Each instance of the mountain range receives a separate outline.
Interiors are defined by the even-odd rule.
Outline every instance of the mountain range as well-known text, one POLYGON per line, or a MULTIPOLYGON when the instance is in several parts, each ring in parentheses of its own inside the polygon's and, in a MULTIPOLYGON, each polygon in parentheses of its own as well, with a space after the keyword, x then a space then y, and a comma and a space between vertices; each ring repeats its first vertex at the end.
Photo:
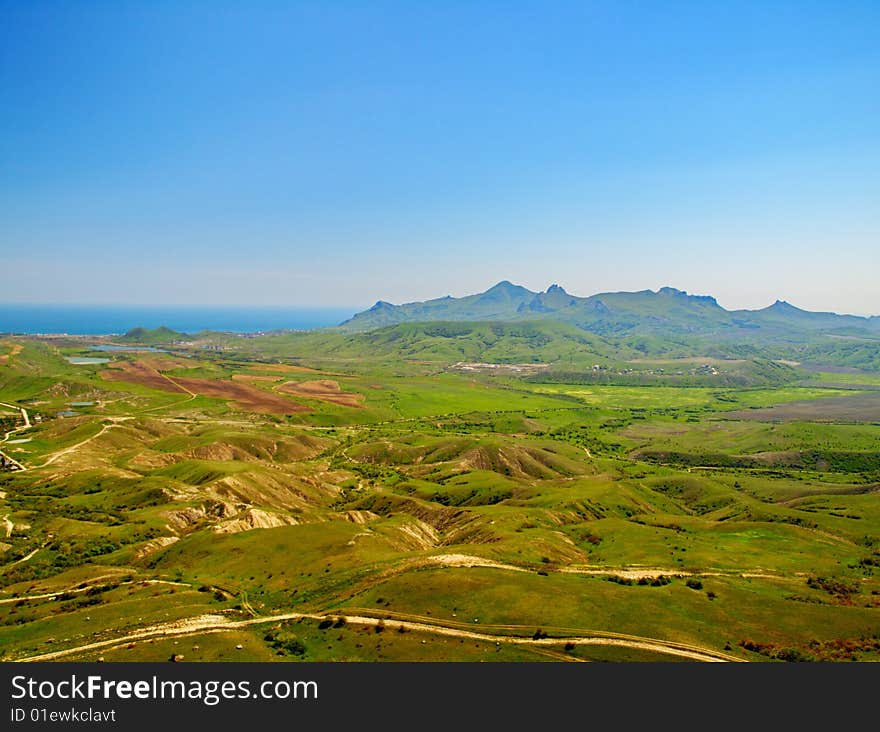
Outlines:
MULTIPOLYGON (((390 360, 540 362, 570 366, 576 371, 586 364, 635 361, 648 358, 711 358, 840 367, 880 371, 880 318, 806 311, 781 300, 759 310, 726 310, 712 296, 691 294, 671 287, 633 292, 617 292, 578 297, 555 284, 539 293, 504 280, 484 292, 459 298, 446 297, 397 305, 382 301, 335 327, 306 332, 282 331, 267 333, 263 348, 286 354, 301 352, 317 357, 372 358, 390 360)), ((204 332, 189 336, 166 329, 148 330, 136 327, 120 340, 155 345, 194 339, 208 344, 223 345, 232 337, 228 334, 204 332)), ((243 340, 237 336, 231 340, 240 350, 243 340)))
POLYGON ((806 334, 826 333, 830 335, 880 337, 880 317, 864 317, 803 310, 781 300, 761 310, 726 310, 711 296, 690 294, 672 287, 663 287, 656 291, 612 292, 583 297, 572 295, 555 283, 544 292, 535 292, 507 281, 502 281, 484 292, 457 298, 448 296, 431 300, 395 305, 381 300, 371 307, 341 324, 340 329, 350 332, 362 332, 407 322, 450 321, 522 321, 549 320, 573 324, 582 329, 602 335, 708 335, 752 341, 757 335, 799 340, 806 334))

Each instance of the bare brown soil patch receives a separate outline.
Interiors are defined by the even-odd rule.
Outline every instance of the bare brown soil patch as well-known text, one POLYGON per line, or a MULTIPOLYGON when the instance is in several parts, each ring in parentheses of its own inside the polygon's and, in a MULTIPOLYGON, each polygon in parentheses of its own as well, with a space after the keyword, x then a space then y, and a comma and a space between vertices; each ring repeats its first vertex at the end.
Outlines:
POLYGON ((300 382, 289 381, 276 388, 280 391, 305 398, 314 399, 352 408, 362 408, 363 395, 349 392, 344 392, 337 381, 325 379, 300 382))
POLYGON ((857 395, 838 397, 828 397, 811 400, 795 401, 766 408, 741 410, 726 413, 725 418, 771 422, 784 421, 858 422, 880 422, 880 392, 862 392, 857 395))
POLYGON ((2 343, 2 345, 10 346, 10 353, 0 356, 0 364, 7 364, 24 349, 21 344, 11 344, 7 342, 2 343))
POLYGON ((107 381, 125 381, 131 383, 139 384, 162 391, 185 394, 186 390, 177 385, 174 381, 164 376, 155 368, 140 361, 136 362, 120 361, 109 365, 108 369, 100 372, 100 376, 107 381))
POLYGON ((143 385, 167 392, 196 394, 204 396, 231 400, 247 411, 272 414, 290 414, 306 412, 308 408, 276 394, 263 391, 250 385, 227 380, 216 380, 199 378, 167 377, 140 359, 136 362, 120 362, 101 372, 101 377, 111 381, 124 381, 143 385))
POLYGON ((177 377, 173 380, 184 388, 200 395, 230 400, 249 411, 261 413, 278 414, 291 414, 309 411, 308 408, 278 395, 263 391, 250 385, 224 380, 216 380, 197 378, 183 378, 177 377))

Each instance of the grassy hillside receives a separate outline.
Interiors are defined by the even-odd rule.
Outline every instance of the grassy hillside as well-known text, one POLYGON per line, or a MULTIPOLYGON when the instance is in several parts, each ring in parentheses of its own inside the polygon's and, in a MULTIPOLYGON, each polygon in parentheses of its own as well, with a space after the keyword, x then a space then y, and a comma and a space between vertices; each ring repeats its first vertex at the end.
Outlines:
POLYGON ((0 473, 0 642, 4 659, 165 660, 174 652, 192 660, 814 660, 880 659, 880 511, 880 423, 872 409, 880 378, 869 373, 807 372, 771 361, 640 357, 641 353, 566 323, 409 322, 355 335, 331 331, 258 337, 200 334, 163 352, 109 352, 109 362, 68 363, 64 355, 87 353, 93 338, 15 338, 5 343, 0 379, 4 452, 25 468, 0 473), (271 411, 280 398, 297 405, 292 413, 271 411))
POLYGON ((119 338, 120 342, 147 345, 167 345, 187 338, 186 334, 177 332, 164 326, 153 329, 148 329, 141 327, 132 328, 119 338))
POLYGON ((540 294, 504 281, 482 293, 461 298, 449 297, 397 306, 382 301, 339 326, 346 333, 368 332, 401 323, 479 321, 518 322, 548 321, 570 324, 581 330, 601 337, 618 349, 618 359, 626 360, 626 350, 636 350, 645 356, 681 357, 702 355, 724 358, 756 358, 806 361, 813 364, 846 366, 877 370, 880 366, 880 319, 804 311, 780 300, 770 307, 753 311, 727 311, 710 296, 695 296, 668 286, 655 291, 603 293, 584 298, 571 295, 555 284, 540 294))

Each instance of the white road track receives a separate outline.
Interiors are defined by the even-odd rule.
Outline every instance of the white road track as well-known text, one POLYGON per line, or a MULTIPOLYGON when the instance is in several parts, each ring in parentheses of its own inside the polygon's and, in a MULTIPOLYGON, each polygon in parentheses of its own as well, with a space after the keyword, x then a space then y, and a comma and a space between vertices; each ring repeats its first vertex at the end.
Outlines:
POLYGON ((94 435, 76 444, 54 453, 38 467, 44 467, 50 465, 60 458, 75 451, 82 446, 96 439, 104 434, 116 424, 114 423, 110 423, 104 425, 100 431, 94 435))
MULTIPOLYGON (((17 405, 0 402, 0 406, 6 407, 10 409, 19 411, 25 424, 6 433, 0 444, 6 443, 13 434, 29 428, 32 426, 26 409, 17 405)), ((8 461, 17 466, 19 470, 26 470, 25 466, 18 461, 0 450, 0 454, 8 461)))
MULTIPOLYGON (((693 645, 636 636, 595 631, 581 631, 556 637, 536 638, 532 636, 496 634, 481 632, 421 621, 421 617, 397 613, 387 613, 380 617, 364 615, 348 615, 343 612, 320 614, 291 612, 242 620, 233 620, 221 615, 203 615, 148 627, 114 638, 65 649, 17 659, 22 662, 50 661, 96 650, 109 649, 144 640, 240 630, 255 625, 301 619, 320 620, 336 617, 345 617, 346 623, 369 626, 385 625, 392 621, 394 627, 414 632, 469 639, 491 643, 541 647, 571 644, 575 646, 612 646, 637 649, 704 662, 735 662, 743 660, 734 656, 693 645)), ((530 631, 527 626, 494 626, 486 625, 486 629, 530 631)))

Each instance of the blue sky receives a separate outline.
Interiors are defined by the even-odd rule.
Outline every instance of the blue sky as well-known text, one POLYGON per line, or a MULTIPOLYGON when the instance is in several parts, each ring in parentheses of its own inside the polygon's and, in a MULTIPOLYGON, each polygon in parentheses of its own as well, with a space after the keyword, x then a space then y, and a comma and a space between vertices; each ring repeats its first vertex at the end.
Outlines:
POLYGON ((499 2, 53 2, 0 0, 0 253, 4 266, 0 302, 210 303, 268 305, 368 305, 379 298, 395 302, 479 291, 504 278, 541 290, 555 281, 577 294, 671 286, 716 296, 725 307, 762 307, 779 298, 813 309, 879 314, 880 230, 880 3, 871 2, 499 2))

